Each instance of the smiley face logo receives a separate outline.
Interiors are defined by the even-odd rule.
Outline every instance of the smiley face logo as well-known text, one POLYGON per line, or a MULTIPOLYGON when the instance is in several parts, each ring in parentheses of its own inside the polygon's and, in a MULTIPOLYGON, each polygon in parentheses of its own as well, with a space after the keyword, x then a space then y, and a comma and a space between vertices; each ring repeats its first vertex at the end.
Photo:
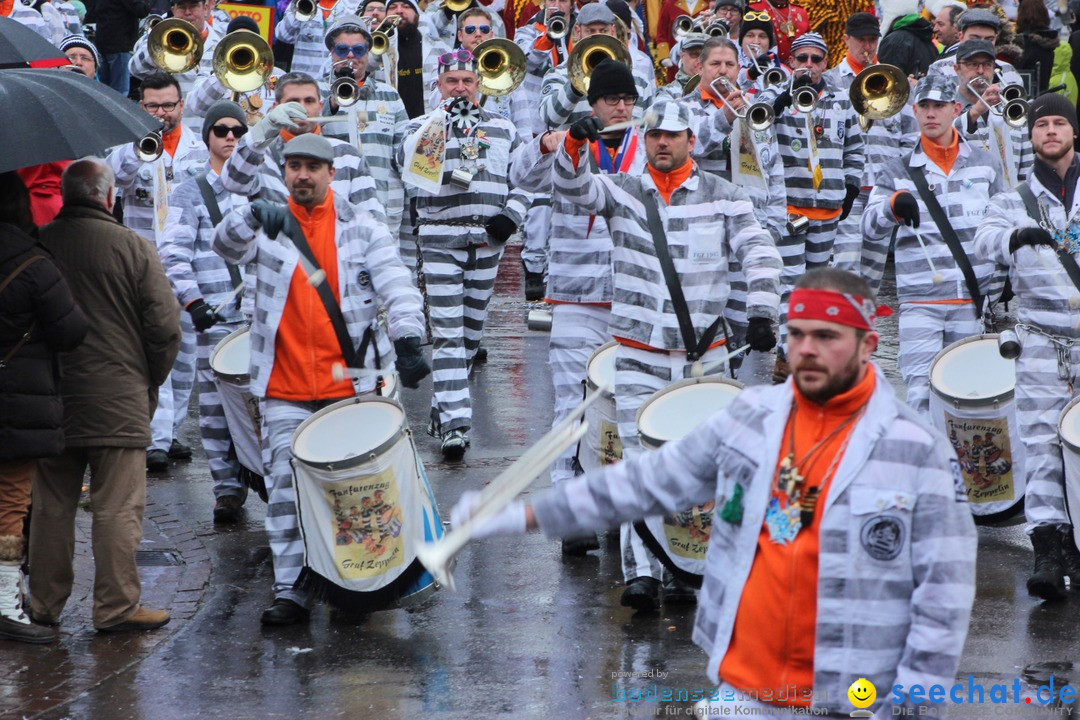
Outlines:
POLYGON ((876 698, 876 689, 874 685, 864 678, 860 678, 849 687, 848 694, 849 700, 854 707, 859 708, 866 708, 870 706, 876 698))

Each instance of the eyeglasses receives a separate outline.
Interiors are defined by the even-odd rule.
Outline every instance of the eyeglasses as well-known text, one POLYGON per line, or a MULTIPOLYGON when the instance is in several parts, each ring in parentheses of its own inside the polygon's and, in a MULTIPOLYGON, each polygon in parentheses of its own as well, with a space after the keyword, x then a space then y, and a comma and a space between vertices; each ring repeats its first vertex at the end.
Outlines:
POLYGON ((77 62, 96 62, 94 57, 87 53, 79 52, 69 52, 67 56, 70 61, 77 62))
POLYGON ((751 11, 744 14, 742 20, 749 22, 770 22, 771 20, 770 16, 766 11, 756 12, 751 11))
POLYGON ((488 34, 493 30, 491 25, 467 25, 463 27, 464 34, 471 35, 478 31, 482 34, 488 34))
POLYGON ((367 46, 363 44, 358 44, 350 46, 344 43, 336 43, 333 48, 333 52, 335 56, 343 58, 348 57, 351 53, 353 57, 358 59, 363 57, 367 54, 368 50, 367 46))
POLYGON ((468 63, 473 61, 474 57, 472 53, 468 50, 460 47, 459 49, 445 53, 439 56, 438 62, 442 66, 450 66, 456 63, 468 63))
POLYGON ((959 64, 967 69, 978 70, 990 69, 995 66, 994 60, 976 61, 965 60, 960 62, 959 64))
POLYGON ((800 55, 798 56, 793 56, 794 59, 803 64, 817 64, 825 61, 825 56, 807 55, 800 55))
POLYGON ((229 125, 213 125, 210 129, 214 136, 220 139, 225 139, 231 132, 236 139, 242 138, 247 133, 249 128, 244 125, 233 126, 229 125))
POLYGON ((608 107, 614 107, 622 103, 632 106, 637 102, 638 98, 636 95, 607 95, 600 98, 608 107))
POLYGON ((179 104, 179 100, 174 102, 160 103, 142 103, 143 108, 150 113, 154 113, 160 110, 167 112, 171 112, 176 109, 179 104))

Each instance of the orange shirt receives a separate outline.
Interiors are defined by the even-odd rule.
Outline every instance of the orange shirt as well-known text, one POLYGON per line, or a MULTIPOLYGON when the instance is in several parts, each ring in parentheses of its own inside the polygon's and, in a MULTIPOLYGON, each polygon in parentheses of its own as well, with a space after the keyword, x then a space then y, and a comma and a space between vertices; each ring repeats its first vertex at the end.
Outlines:
POLYGON ((335 5, 337 0, 319 0, 319 5, 322 15, 324 21, 328 19, 335 5))
POLYGON ((162 144, 164 152, 168 153, 170 157, 175 157, 175 152, 178 146, 182 128, 179 123, 174 129, 162 135, 162 144))
POLYGON ((921 136, 921 145, 924 152, 931 161, 935 164, 948 176, 959 152, 958 135, 957 131, 953 129, 950 145, 942 145, 931 140, 924 135, 921 136))
POLYGON ((14 0, 0 0, 0 17, 10 17, 14 7, 14 0))
MULTIPOLYGON (((835 470, 833 460, 843 449, 856 423, 852 422, 823 445, 799 470, 806 478, 805 487, 819 486, 820 492, 811 524, 798 532, 793 542, 782 545, 772 542, 765 523, 759 534, 756 554, 739 603, 730 644, 719 670, 719 677, 736 688, 763 696, 771 690, 772 698, 786 697, 780 704, 806 707, 812 703, 818 574, 819 530, 830 481, 835 470)), ((794 456, 800 459, 869 401, 875 386, 875 372, 867 370, 865 378, 848 391, 833 398, 822 407, 805 398, 795 388, 794 437, 794 456)), ((790 451, 791 416, 789 416, 777 466, 790 451)))
POLYGON ((669 172, 662 172, 656 169, 650 164, 647 165, 648 171, 655 185, 666 203, 670 203, 670 199, 673 192, 687 180, 691 172, 693 165, 692 160, 688 159, 684 165, 669 172))
MULTIPOLYGON (((350 380, 334 381, 332 368, 336 362, 344 365, 344 358, 328 314, 315 288, 310 285, 302 265, 298 264, 291 279, 282 316, 275 339, 274 363, 265 394, 269 397, 294 401, 308 401, 349 397, 355 394, 350 380)), ((336 300, 340 302, 336 239, 336 215, 333 204, 333 193, 330 189, 323 203, 309 211, 290 199, 289 208, 297 219, 319 265, 326 273, 326 280, 336 300)))

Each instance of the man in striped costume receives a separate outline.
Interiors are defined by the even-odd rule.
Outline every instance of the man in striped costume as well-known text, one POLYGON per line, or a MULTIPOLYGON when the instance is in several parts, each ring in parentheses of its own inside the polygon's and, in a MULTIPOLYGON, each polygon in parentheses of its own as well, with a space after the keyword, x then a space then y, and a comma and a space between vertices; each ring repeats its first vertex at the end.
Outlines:
POLYGON ((324 0, 318 3, 314 16, 308 19, 299 19, 296 14, 296 4, 294 0, 288 7, 275 26, 275 41, 293 44, 294 50, 290 70, 318 77, 326 57, 324 41, 328 28, 332 27, 340 17, 357 12, 355 4, 344 0, 324 0))
MULTIPOLYGON (((180 122, 185 108, 177 77, 158 70, 144 78, 140 91, 142 108, 162 122, 162 153, 159 159, 147 163, 140 159, 133 144, 118 146, 108 156, 106 161, 115 174, 118 193, 123 198, 124 224, 158 246, 163 240, 171 188, 204 172, 209 154, 199 135, 180 122)), ((191 457, 191 450, 177 440, 180 426, 187 415, 188 404, 195 379, 195 335, 189 317, 181 315, 182 338, 180 349, 168 380, 160 388, 157 408, 151 422, 152 443, 147 452, 147 466, 152 472, 167 469, 169 459, 183 459, 191 457)))
POLYGON ((434 384, 429 432, 442 440, 442 452, 448 459, 460 459, 468 448, 472 413, 467 378, 482 336, 487 310, 504 244, 522 223, 528 204, 528 195, 509 187, 510 154, 519 144, 517 131, 509 120, 493 115, 476 104, 478 77, 472 53, 461 48, 441 58, 438 86, 444 102, 437 110, 410 121, 404 133, 405 141, 397 150, 396 161, 404 182, 416 191, 414 226, 418 228, 433 340, 432 364, 434 384))
POLYGON ((384 305, 402 385, 413 389, 430 371, 419 348, 424 326, 421 299, 384 225, 336 193, 331 183, 339 157, 327 139, 308 133, 293 138, 283 149, 285 181, 290 193, 288 206, 260 200, 233 210, 216 229, 213 248, 227 262, 239 265, 252 263, 257 277, 251 333, 251 392, 264 400, 266 436, 270 452, 269 498, 266 521, 275 572, 274 601, 261 615, 262 625, 281 626, 308 620, 311 595, 294 587, 304 562, 304 544, 298 527, 291 460, 291 439, 298 426, 314 413, 336 401, 373 390, 372 379, 338 380, 332 368, 345 363, 344 341, 351 343, 363 367, 371 368, 391 357, 389 344, 376 315, 384 305), (320 267, 339 307, 347 337, 343 339, 335 331, 326 306, 311 282, 310 264, 320 267), (302 235, 316 263, 301 262, 296 239, 302 235))
POLYGON ((19 0, 11 0, 6 6, 8 11, 0 15, 19 22, 37 33, 50 42, 52 42, 51 31, 40 12, 19 0))
POLYGON ((959 110, 953 81, 942 74, 923 77, 913 93, 914 111, 922 136, 914 151, 887 163, 878 177, 861 222, 867 245, 871 250, 864 260, 885 256, 894 233, 897 297, 900 304, 898 365, 903 375, 909 406, 924 414, 929 412, 929 371, 932 360, 947 344, 983 332, 982 314, 1000 296, 1006 275, 1004 268, 974 255, 974 235, 991 197, 1005 189, 992 156, 962 140, 951 124, 959 110), (945 238, 945 233, 930 213, 914 177, 925 178, 926 192, 936 198, 970 265, 978 285, 976 298, 945 238))
POLYGON ((1021 438, 1025 448, 1025 513, 1035 556, 1035 568, 1026 585, 1031 596, 1054 600, 1065 596, 1064 576, 1068 575, 1071 584, 1080 583, 1080 558, 1073 539, 1073 525, 1066 508, 1062 448, 1058 436, 1058 418, 1065 405, 1077 394, 1076 376, 1080 363, 1080 345, 1076 340, 1080 315, 1076 277, 1066 270, 1067 264, 1053 254, 1071 257, 1073 269, 1080 254, 1080 194, 1076 193, 1080 159, 1072 147, 1080 131, 1074 106, 1063 96, 1049 93, 1034 100, 1027 116, 1036 156, 1034 171, 1019 189, 995 196, 975 236, 975 251, 989 261, 1008 264, 1019 308, 1017 329, 1024 347, 1016 362, 1016 406, 1021 438))
POLYGON ((788 213, 805 218, 805 229, 787 232, 779 248, 784 260, 782 287, 784 295, 781 311, 781 332, 786 311, 786 298, 797 279, 807 270, 827 265, 831 261, 838 222, 846 218, 860 190, 864 163, 864 141, 847 93, 834 86, 823 74, 827 63, 827 48, 820 34, 808 31, 791 42, 791 67, 797 75, 794 85, 813 88, 817 98, 816 108, 807 114, 792 107, 792 95, 787 88, 771 87, 762 93, 763 97, 775 97, 774 108, 776 115, 774 126, 785 169, 788 213))
MULTIPOLYGON (((599 134, 594 116, 577 122, 567 134, 553 133, 545 140, 548 150, 555 153, 555 193, 584 212, 605 218, 613 243, 613 296, 609 332, 619 344, 615 361, 615 396, 617 423, 625 460, 641 453, 635 421, 637 411, 651 393, 694 374, 695 364, 714 365, 709 372, 726 372, 723 315, 729 291, 728 270, 731 257, 739 260, 748 282, 749 341, 755 350, 768 351, 776 344, 773 326, 777 316, 781 261, 771 235, 757 223, 750 200, 742 190, 717 176, 701 171, 690 156, 694 143, 689 110, 680 103, 660 102, 651 109, 644 140, 648 162, 645 173, 607 175, 589 172, 585 139, 596 140, 599 134), (686 307, 676 307, 660 255, 658 240, 662 238, 686 307)), ((628 524, 621 527, 625 589, 621 604, 638 609, 655 609, 659 603, 661 566, 628 524)), ((679 600, 692 599, 680 591, 679 600)))
POLYGON ((218 343, 244 323, 239 297, 234 294, 234 283, 242 283, 242 268, 230 267, 212 249, 215 226, 227 212, 247 204, 247 197, 226 192, 219 174, 239 139, 247 132, 245 113, 237 104, 220 100, 207 113, 202 134, 211 156, 205 174, 179 184, 170 197, 168 223, 160 249, 163 266, 180 303, 185 308, 196 330, 197 356, 197 377, 199 385, 199 429, 214 486, 215 504, 213 515, 215 522, 233 523, 237 521, 248 490, 240 479, 241 466, 236 456, 209 360, 211 352, 218 343), (217 207, 209 207, 205 199, 208 193, 217 207))
MULTIPOLYGON (((553 426, 558 424, 580 402, 588 361, 594 351, 611 338, 608 329, 612 297, 611 238, 605 217, 584 211, 563 194, 553 196, 552 230, 546 301, 553 304, 549 354, 555 400, 553 426)), ((604 60, 594 70, 589 89, 589 100, 599 128, 629 120, 637 98, 637 88, 629 68, 619 62, 604 60)), ((644 137, 636 127, 602 134, 599 139, 589 142, 588 161, 593 171, 599 173, 640 175, 645 169, 644 137)), ((511 178, 515 186, 527 191, 548 194, 552 191, 552 174, 556 153, 547 151, 545 146, 552 134, 546 133, 522 148, 515 157, 511 178)), ((575 477, 574 459, 576 448, 569 448, 553 465, 550 476, 554 484, 575 477)), ((595 535, 563 540, 563 554, 578 555, 599 547, 595 535)))

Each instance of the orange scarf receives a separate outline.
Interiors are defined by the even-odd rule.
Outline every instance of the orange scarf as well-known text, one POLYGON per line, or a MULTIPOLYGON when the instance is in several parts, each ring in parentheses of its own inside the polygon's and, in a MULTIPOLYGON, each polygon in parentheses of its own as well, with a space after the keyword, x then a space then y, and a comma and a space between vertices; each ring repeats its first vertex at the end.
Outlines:
POLYGON ((957 131, 953 129, 950 145, 942 145, 930 139, 924 135, 921 136, 921 141, 922 149, 929 159, 933 162, 947 175, 951 172, 951 169, 958 155, 959 149, 959 137, 957 131))
POLYGON ((175 157, 175 152, 178 146, 182 128, 182 127, 179 123, 174 129, 162 135, 162 143, 164 151, 167 152, 170 157, 175 157))
MULTIPOLYGON (((298 136, 284 128, 280 130, 280 135, 285 143, 298 136)), ((321 135, 321 125, 315 125, 314 131, 313 129, 311 134, 321 135)))
POLYGON ((721 109, 724 107, 722 101, 717 96, 713 94, 711 86, 704 84, 699 84, 701 96, 705 99, 713 103, 716 107, 721 109))
POLYGON ((673 191, 682 185, 689 177, 693 167, 693 161, 688 159, 684 165, 670 172, 662 172, 654 168, 651 164, 647 165, 648 170, 651 177, 659 192, 665 201, 665 203, 670 203, 670 199, 673 191))
POLYGON ((848 63, 855 73, 857 74, 863 71, 866 66, 855 59, 855 57, 848 51, 846 58, 848 63))

